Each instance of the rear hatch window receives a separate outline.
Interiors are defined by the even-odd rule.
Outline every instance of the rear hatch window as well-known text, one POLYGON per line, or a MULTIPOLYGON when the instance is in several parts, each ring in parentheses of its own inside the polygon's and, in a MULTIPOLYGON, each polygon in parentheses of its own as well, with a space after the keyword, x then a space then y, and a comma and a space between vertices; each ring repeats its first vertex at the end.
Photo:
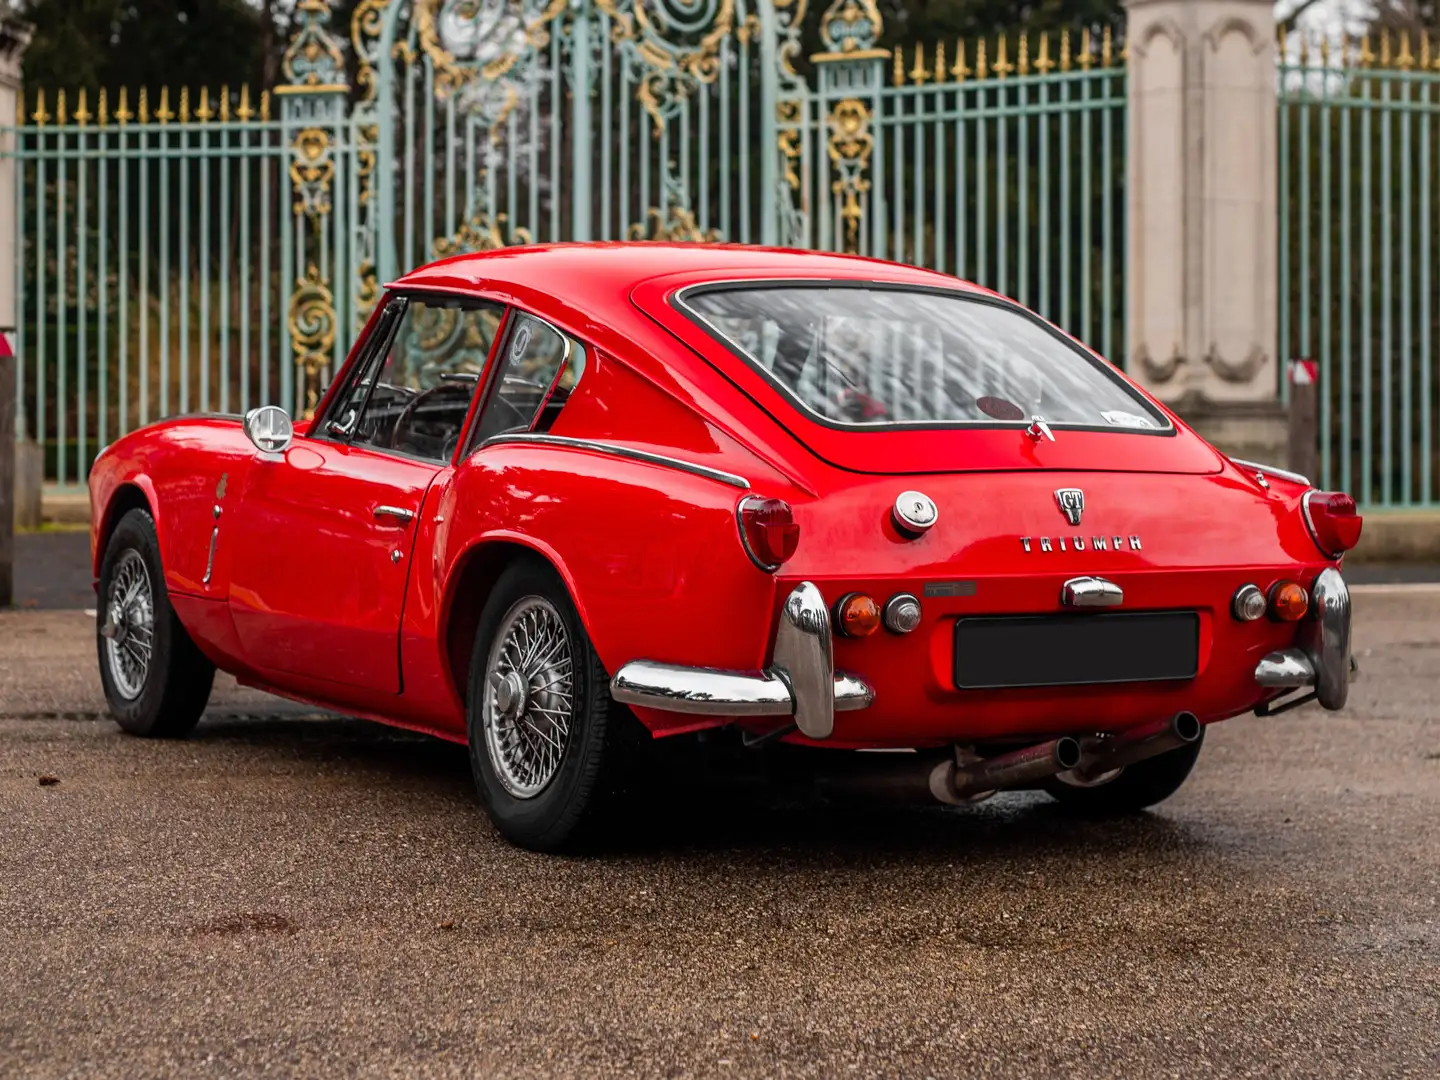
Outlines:
POLYGON ((1220 467, 1216 455, 1190 436, 1180 438, 1167 416, 1131 387, 1112 368, 1030 312, 987 294, 867 283, 758 282, 690 287, 675 296, 674 307, 709 339, 706 355, 728 354, 727 374, 817 455, 841 467, 870 472, 903 472, 1030 467, 1195 472, 1214 472, 1220 467), (1037 442, 1024 434, 1038 417, 1055 437, 1037 442))

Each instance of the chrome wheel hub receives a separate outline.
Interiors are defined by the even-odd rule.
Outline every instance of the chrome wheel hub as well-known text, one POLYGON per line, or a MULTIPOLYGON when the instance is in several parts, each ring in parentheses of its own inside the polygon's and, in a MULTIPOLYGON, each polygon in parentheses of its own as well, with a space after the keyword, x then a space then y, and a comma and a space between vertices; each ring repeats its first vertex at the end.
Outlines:
POLYGON ((498 628, 487 659, 482 715, 487 756, 504 790, 516 798, 529 799, 541 793, 554 778, 562 762, 568 742, 575 706, 572 644, 560 613, 547 599, 533 595, 519 600, 506 614, 498 628))
POLYGON ((152 584, 143 559, 137 551, 130 549, 121 555, 113 571, 105 604, 106 621, 100 630, 111 680, 117 693, 125 700, 135 700, 144 688, 152 655, 154 632, 154 602, 152 584))

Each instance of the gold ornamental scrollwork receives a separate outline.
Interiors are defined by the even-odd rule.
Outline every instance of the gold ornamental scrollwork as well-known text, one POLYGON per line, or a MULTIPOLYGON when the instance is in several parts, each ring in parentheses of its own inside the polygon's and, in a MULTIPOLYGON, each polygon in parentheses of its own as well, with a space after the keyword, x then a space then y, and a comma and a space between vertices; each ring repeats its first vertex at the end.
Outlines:
POLYGON ((313 218, 327 216, 331 210, 331 188, 334 175, 334 165, 330 134, 324 128, 304 128, 297 134, 292 145, 293 154, 290 169, 290 176, 295 194, 294 210, 296 214, 306 214, 313 218))
POLYGON ((316 264, 310 263, 297 281, 291 295, 288 313, 288 324, 296 366, 304 396, 306 415, 310 414, 318 402, 320 374, 331 359, 336 336, 336 315, 333 294, 316 264))
POLYGON ((612 39, 644 69, 636 95, 643 108, 651 115, 657 135, 662 131, 667 121, 676 115, 698 83, 713 83, 718 76, 720 43, 736 30, 734 0, 596 0, 596 6, 613 20, 612 39))
POLYGON ((683 206, 673 206, 667 211, 652 206, 647 212, 648 227, 645 223, 633 223, 628 230, 628 239, 635 241, 670 242, 675 243, 718 243, 723 237, 718 229, 701 230, 693 211, 683 206))
POLYGON ((496 214, 493 221, 484 212, 474 215, 459 228, 453 236, 435 239, 433 246, 433 257, 438 259, 460 254, 492 250, 512 245, 530 244, 533 236, 528 229, 518 228, 512 231, 508 240, 503 233, 507 217, 504 213, 496 214))
MULTIPOLYGON (((549 44, 551 24, 566 10, 568 0, 532 0, 514 5, 520 9, 513 13, 519 33, 515 40, 502 40, 507 36, 503 27, 488 41, 495 55, 488 59, 483 58, 483 49, 477 48, 476 63, 464 63, 444 42, 441 27, 442 18, 477 24, 482 13, 481 0, 415 0, 414 15, 420 49, 430 58, 434 68, 436 91, 443 97, 478 79, 488 82, 500 81, 523 59, 549 44)), ((509 85, 505 105, 490 122, 498 125, 514 106, 518 97, 514 87, 509 85)))
POLYGON ((293 17, 299 23, 283 56, 281 66, 286 89, 295 88, 307 90, 344 86, 345 60, 337 40, 328 28, 330 11, 328 0, 297 0, 293 17))
POLYGON ((829 120, 828 153, 838 176, 832 183, 832 192, 837 197, 844 236, 844 250, 854 253, 859 251, 860 225, 864 217, 863 200, 871 188, 868 172, 874 141, 871 131, 871 112, 864 102, 854 98, 841 100, 833 107, 829 120))

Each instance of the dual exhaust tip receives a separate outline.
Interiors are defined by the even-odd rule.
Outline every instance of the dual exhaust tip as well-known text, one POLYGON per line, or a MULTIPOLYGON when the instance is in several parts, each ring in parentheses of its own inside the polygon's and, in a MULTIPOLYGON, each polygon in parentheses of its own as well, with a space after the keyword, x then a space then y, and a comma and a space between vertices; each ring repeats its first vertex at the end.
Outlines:
POLYGON ((947 805, 969 805, 1003 790, 1031 787, 1059 774, 1068 774, 1080 785, 1104 781, 1109 774, 1149 758, 1197 742, 1203 729, 1195 714, 1182 711, 1167 719, 1109 734, 1081 737, 1065 736, 992 757, 961 760, 952 755, 938 762, 933 755, 882 755, 892 760, 879 765, 872 755, 844 755, 847 766, 822 778, 822 782, 866 792, 908 798, 931 797, 947 805), (863 768, 857 759, 868 759, 863 768))
POLYGON ((1065 736, 1006 754, 967 763, 943 762, 930 771, 929 791, 940 801, 952 805, 966 804, 1003 790, 1027 786, 1063 773, 1072 773, 1080 783, 1091 782, 1134 763, 1194 743, 1201 737, 1202 726, 1193 713, 1183 711, 1160 723, 1144 725, 1111 735, 1080 738, 1065 736))

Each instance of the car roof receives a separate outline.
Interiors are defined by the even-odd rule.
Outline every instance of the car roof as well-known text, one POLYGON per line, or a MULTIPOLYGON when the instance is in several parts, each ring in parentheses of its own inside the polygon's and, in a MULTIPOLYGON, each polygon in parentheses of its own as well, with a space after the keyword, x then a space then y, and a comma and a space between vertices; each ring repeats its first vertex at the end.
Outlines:
POLYGON ((420 267, 393 282, 390 288, 496 292, 515 295, 548 295, 591 317, 615 318, 614 300, 649 279, 675 275, 677 285, 736 279, 775 279, 789 276, 920 284, 983 292, 979 287, 944 274, 860 256, 732 244, 689 244, 646 242, 601 242, 518 246, 456 256, 420 267))

